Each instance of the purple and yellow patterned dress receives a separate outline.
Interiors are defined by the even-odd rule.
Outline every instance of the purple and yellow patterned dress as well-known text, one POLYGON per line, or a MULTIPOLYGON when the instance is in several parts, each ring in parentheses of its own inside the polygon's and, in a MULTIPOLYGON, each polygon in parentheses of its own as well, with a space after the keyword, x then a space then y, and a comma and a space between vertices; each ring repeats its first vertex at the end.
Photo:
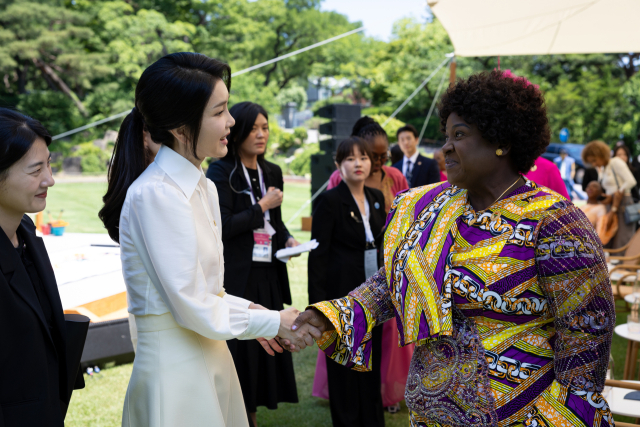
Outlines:
POLYGON ((395 316, 401 345, 416 343, 405 394, 412 426, 607 426, 615 424, 608 405, 601 393, 608 364, 615 314, 611 289, 601 244, 590 223, 582 212, 555 192, 529 181, 486 211, 477 214, 468 202, 466 191, 443 183, 413 189, 397 197, 389 214, 384 249, 385 267, 346 297, 313 305, 328 317, 337 330, 323 334, 317 345, 338 363, 364 371, 371 368, 370 333, 373 327, 395 316))

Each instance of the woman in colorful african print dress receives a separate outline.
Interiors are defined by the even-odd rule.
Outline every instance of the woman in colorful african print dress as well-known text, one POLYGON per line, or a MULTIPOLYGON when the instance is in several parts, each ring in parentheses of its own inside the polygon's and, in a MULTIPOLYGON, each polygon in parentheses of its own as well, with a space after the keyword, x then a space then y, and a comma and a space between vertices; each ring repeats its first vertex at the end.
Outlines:
POLYGON ((346 297, 315 304, 300 315, 293 328, 310 323, 325 331, 318 344, 330 359, 363 372, 371 368, 371 331, 374 326, 395 318, 401 345, 416 343, 405 394, 412 426, 613 426, 611 411, 601 394, 608 362, 615 315, 611 289, 600 241, 585 215, 563 197, 522 177, 548 145, 550 137, 543 95, 523 78, 508 78, 496 71, 460 80, 449 88, 439 109, 446 140, 444 151, 449 182, 412 189, 396 197, 389 215, 384 246, 385 267, 346 297))

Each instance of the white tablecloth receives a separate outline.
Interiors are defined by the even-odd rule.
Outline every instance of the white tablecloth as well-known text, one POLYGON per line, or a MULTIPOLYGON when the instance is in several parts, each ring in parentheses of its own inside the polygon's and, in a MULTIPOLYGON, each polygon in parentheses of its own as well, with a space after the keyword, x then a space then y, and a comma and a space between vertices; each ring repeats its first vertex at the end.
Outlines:
POLYGON ((122 271, 120 256, 120 248, 111 240, 107 234, 94 234, 66 233, 61 237, 48 235, 43 237, 46 248, 52 263, 64 310, 126 291, 122 271))

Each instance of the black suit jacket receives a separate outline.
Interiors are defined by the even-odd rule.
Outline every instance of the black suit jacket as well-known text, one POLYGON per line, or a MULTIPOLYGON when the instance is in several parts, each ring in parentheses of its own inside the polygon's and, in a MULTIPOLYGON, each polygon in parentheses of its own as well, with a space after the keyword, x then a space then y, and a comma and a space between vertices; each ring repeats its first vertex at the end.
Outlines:
MULTIPOLYGON (((353 219, 351 213, 361 219, 358 207, 347 185, 342 181, 338 186, 318 196, 313 212, 312 231, 311 238, 318 240, 319 247, 310 252, 308 264, 308 287, 310 304, 342 297, 363 283, 367 278, 365 274, 364 253, 366 246, 366 237, 364 224, 353 219)), ((386 218, 383 192, 365 186, 365 195, 370 208, 370 225, 379 251, 382 241, 382 233, 386 218)))
MULTIPOLYGON (((18 253, 5 233, 0 228, 0 328, 0 427, 26 427, 63 426, 64 415, 70 398, 67 394, 66 349, 66 333, 64 315, 53 270, 42 239, 35 235, 35 226, 29 217, 25 216, 20 225, 19 230, 30 253, 48 297, 53 311, 53 336, 47 325, 36 292, 18 253), (58 372, 50 372, 52 361, 57 362, 58 372)), ((78 373, 81 381, 83 373, 78 373)))
MULTIPOLYGON (((440 171, 437 162, 434 160, 423 156, 419 153, 412 171, 411 182, 408 182, 410 188, 413 188, 436 183, 440 182, 440 171)), ((402 172, 403 170, 404 156, 401 161, 398 162, 392 165, 402 172)))
MULTIPOLYGON (((225 273, 224 285, 226 292, 234 296, 243 297, 247 285, 252 264, 252 258, 254 242, 253 237, 253 230, 262 227, 264 223, 262 209, 258 204, 252 205, 251 197, 247 194, 238 194, 231 189, 230 181, 236 191, 240 192, 249 188, 244 175, 240 161, 230 180, 230 175, 236 164, 234 159, 225 158, 210 164, 206 176, 215 183, 218 192, 221 212, 222 226, 222 236, 224 247, 225 273)), ((282 220, 281 207, 270 210, 270 222, 276 231, 273 242, 273 255, 278 250, 284 248, 287 240, 291 235, 282 220)), ((276 187, 283 191, 283 176, 280 167, 267 161, 261 161, 260 165, 263 172, 266 187, 276 187)), ((291 295, 286 264, 279 261, 274 260, 278 269, 281 293, 285 304, 291 304, 291 295)))

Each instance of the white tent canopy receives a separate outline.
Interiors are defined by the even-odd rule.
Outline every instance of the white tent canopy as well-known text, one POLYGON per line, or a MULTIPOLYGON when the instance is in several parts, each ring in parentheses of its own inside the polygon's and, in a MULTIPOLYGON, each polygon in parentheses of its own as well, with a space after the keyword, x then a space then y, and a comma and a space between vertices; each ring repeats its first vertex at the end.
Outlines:
POLYGON ((640 0, 428 0, 429 5, 450 36, 457 56, 484 56, 586 53, 624 53, 640 51, 640 0))

